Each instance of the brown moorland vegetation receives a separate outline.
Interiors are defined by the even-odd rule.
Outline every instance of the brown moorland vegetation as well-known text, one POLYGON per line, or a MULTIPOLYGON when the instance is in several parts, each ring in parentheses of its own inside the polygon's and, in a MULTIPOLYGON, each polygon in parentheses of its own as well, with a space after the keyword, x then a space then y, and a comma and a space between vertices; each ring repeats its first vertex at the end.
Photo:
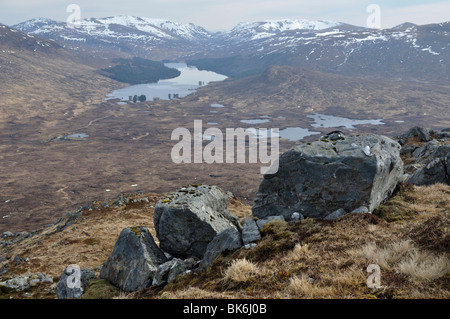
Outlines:
MULTIPOLYGON (((248 250, 244 248, 220 255, 207 270, 179 276, 163 289, 152 287, 132 293, 121 293, 108 297, 137 299, 206 298, 328 298, 336 299, 391 298, 421 299, 450 297, 449 284, 450 261, 448 248, 450 243, 448 215, 450 211, 450 186, 441 184, 430 186, 401 185, 393 197, 372 214, 350 214, 333 221, 306 219, 293 223, 274 221, 263 227, 262 239, 257 246, 248 250), (369 276, 367 266, 375 263, 381 267, 381 288, 369 288, 366 283, 369 276)), ((82 268, 94 269, 98 274, 100 266, 106 261, 122 228, 140 225, 147 226, 157 242, 153 224, 153 207, 164 195, 153 194, 135 195, 129 199, 148 197, 149 202, 137 202, 115 207, 99 208, 102 202, 94 203, 93 210, 84 210, 77 219, 64 218, 53 225, 35 231, 33 235, 5 248, 0 256, 5 260, 2 265, 8 264, 8 271, 1 277, 40 272, 53 276, 56 281, 52 284, 42 284, 22 292, 4 292, 1 297, 28 298, 56 298, 54 290, 57 279, 67 265, 76 263, 82 268), (28 260, 16 264, 13 260, 16 255, 28 260)), ((252 214, 249 206, 233 198, 228 209, 242 220, 252 214)), ((95 294, 90 293, 88 298, 98 298, 95 294)))

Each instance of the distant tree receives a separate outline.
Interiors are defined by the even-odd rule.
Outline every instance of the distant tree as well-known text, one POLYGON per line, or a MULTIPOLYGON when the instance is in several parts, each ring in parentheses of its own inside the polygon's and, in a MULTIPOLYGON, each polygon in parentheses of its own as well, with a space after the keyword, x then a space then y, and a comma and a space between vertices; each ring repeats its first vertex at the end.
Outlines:
POLYGON ((129 101, 132 101, 133 100, 133 96, 130 95, 129 97, 129 101))
POLYGON ((146 101, 146 95, 140 95, 138 98, 139 101, 142 102, 146 101))
POLYGON ((138 97, 139 96, 135 95, 133 97, 133 102, 136 103, 138 99, 138 97))
POLYGON ((172 96, 169 92, 168 96, 169 100, 173 97, 172 96))

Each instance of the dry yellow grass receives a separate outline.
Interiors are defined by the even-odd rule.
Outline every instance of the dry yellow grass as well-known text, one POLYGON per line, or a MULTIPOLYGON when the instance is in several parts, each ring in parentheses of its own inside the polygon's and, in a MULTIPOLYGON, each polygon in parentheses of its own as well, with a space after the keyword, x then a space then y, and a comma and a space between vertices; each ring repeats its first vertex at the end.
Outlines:
MULTIPOLYGON (((449 238, 448 203, 450 199, 450 185, 436 185, 428 187, 406 187, 394 196, 380 215, 370 214, 349 214, 334 222, 307 219, 294 223, 275 221, 266 225, 262 232, 262 240, 252 249, 243 249, 218 257, 207 271, 195 272, 180 276, 160 291, 153 288, 130 294, 121 294, 118 298, 195 298, 391 298, 450 298, 449 285, 449 238), (366 268, 371 264, 378 264, 381 269, 381 287, 377 289, 367 287, 367 280, 370 274, 366 268), (387 220, 383 217, 390 216, 388 210, 397 207, 408 210, 410 214, 401 214, 401 210, 396 210, 396 218, 387 220)), ((152 223, 153 211, 151 207, 162 195, 153 194, 148 204, 89 211, 84 213, 82 218, 60 232, 54 233, 56 225, 9 248, 8 259, 20 256, 29 257, 29 262, 10 268, 13 273, 41 272, 58 277, 67 264, 76 263, 83 268, 100 266, 107 258, 121 230, 128 226, 145 225, 156 238, 152 223)), ((242 219, 250 214, 249 207, 234 199, 229 209, 242 219)))
POLYGON ((377 264, 383 269, 396 271, 408 275, 417 280, 431 280, 439 278, 450 272, 450 261, 447 256, 434 254, 417 248, 411 240, 400 240, 402 241, 393 242, 382 248, 373 243, 370 243, 362 247, 359 252, 362 257, 366 258, 368 262, 377 264))
POLYGON ((261 271, 256 264, 243 258, 241 259, 233 260, 228 268, 224 271, 224 280, 232 280, 236 282, 245 282, 251 279, 255 276, 261 273, 261 271))
MULTIPOLYGON (((177 294, 179 288, 188 285, 196 287, 202 291, 202 298, 214 298, 215 295, 230 294, 235 298, 372 298, 449 298, 448 281, 448 233, 449 225, 446 210, 450 201, 450 186, 439 184, 427 187, 404 187, 386 204, 389 209, 395 208, 396 218, 388 218, 389 223, 381 216, 366 214, 348 215, 334 222, 307 219, 296 223, 272 222, 265 230, 261 241, 254 249, 237 251, 233 256, 217 260, 208 272, 185 277, 164 289, 163 293, 177 294), (381 269, 381 286, 377 288, 368 288, 368 279, 371 274, 368 270, 369 264, 378 264, 381 269), (403 209, 407 210, 409 214, 402 214, 403 209), (230 280, 237 284, 229 284, 230 280)), ((195 292, 191 288, 183 291, 183 297, 189 298, 189 291, 195 292)), ((196 299, 197 295, 190 295, 196 299)))

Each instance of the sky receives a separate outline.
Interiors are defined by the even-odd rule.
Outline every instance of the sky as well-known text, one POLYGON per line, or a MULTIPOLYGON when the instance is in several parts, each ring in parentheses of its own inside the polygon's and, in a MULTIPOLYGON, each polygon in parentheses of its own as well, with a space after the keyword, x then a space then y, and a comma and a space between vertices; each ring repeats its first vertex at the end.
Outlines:
POLYGON ((381 28, 389 28, 405 22, 420 24, 437 23, 450 21, 450 0, 313 0, 196 0, 112 0, 106 1, 80 0, 0 0, 0 22, 9 26, 37 17, 48 18, 65 22, 72 12, 67 12, 68 5, 75 4, 79 6, 81 19, 94 17, 100 18, 118 15, 129 15, 153 18, 163 18, 182 23, 193 23, 210 31, 229 30, 240 22, 249 22, 267 20, 291 19, 328 20, 362 26, 366 26, 369 17, 374 11, 367 12, 368 5, 375 4, 379 9, 379 20, 381 28))

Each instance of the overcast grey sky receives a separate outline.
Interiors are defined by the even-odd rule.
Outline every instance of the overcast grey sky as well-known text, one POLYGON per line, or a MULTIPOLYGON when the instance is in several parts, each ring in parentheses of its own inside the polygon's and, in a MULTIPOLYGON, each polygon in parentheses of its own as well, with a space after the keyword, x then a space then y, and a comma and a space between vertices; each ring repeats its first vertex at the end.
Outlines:
POLYGON ((239 22, 248 21, 273 20, 286 18, 293 19, 330 20, 365 26, 369 15, 366 11, 368 4, 378 4, 381 9, 381 27, 388 28, 404 22, 412 22, 418 24, 436 23, 450 21, 450 0, 336 0, 243 0, 112 0, 108 1, 80 0, 0 0, 0 23, 11 25, 37 17, 42 17, 65 21, 69 15, 66 11, 68 4, 77 4, 81 7, 81 19, 93 17, 99 18, 117 15, 129 15, 153 18, 164 18, 178 22, 186 23, 191 22, 212 31, 230 29, 239 22))

